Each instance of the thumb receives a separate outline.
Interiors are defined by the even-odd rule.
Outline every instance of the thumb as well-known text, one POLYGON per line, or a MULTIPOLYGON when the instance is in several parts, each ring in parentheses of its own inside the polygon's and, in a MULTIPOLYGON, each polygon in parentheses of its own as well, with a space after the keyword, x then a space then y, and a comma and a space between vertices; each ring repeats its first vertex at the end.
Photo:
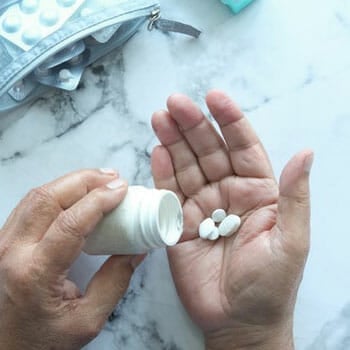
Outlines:
POLYGON ((285 167, 281 175, 279 189, 279 193, 277 220, 277 227, 282 235, 282 239, 290 246, 308 251, 310 238, 310 200, 309 177, 313 161, 313 151, 306 150, 299 153, 292 158, 285 167))
POLYGON ((138 264, 142 262, 144 256, 111 256, 102 266, 92 279, 87 287, 85 296, 83 298, 79 310, 81 317, 88 317, 87 323, 91 320, 101 328, 104 324, 108 317, 115 307, 118 302, 123 296, 127 289, 132 275, 138 264))

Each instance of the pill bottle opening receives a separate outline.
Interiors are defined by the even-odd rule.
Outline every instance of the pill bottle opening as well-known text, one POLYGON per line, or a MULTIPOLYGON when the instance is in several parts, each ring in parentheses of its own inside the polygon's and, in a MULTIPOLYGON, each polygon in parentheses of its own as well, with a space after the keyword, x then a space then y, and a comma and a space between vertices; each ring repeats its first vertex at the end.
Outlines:
POLYGON ((167 192, 163 197, 160 202, 158 214, 158 225, 160 234, 163 241, 167 246, 172 246, 176 244, 179 240, 182 234, 183 230, 183 216, 182 207, 180 202, 175 194, 171 192, 167 192))

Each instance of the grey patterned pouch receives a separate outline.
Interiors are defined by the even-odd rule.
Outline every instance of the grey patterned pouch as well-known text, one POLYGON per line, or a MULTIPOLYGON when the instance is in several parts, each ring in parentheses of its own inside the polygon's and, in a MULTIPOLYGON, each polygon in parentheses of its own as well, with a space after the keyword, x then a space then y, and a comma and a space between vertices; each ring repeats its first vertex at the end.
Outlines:
POLYGON ((28 102, 42 95, 48 88, 57 88, 70 91, 76 89, 86 67, 113 50, 120 47, 137 32, 146 22, 149 30, 155 28, 164 31, 178 32, 195 37, 200 36, 200 31, 188 25, 164 19, 160 15, 160 4, 154 0, 6 0, 1 0, 0 10, 0 112, 8 110, 28 102))

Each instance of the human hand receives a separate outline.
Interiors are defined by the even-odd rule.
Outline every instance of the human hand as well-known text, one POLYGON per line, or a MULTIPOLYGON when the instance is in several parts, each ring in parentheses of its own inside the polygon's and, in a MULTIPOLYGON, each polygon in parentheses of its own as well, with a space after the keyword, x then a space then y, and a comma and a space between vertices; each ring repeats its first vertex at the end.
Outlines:
POLYGON ((97 335, 105 321, 128 286, 135 261, 132 256, 113 256, 109 258, 91 280, 83 296, 75 284, 67 279, 68 270, 80 253, 85 242, 85 238, 103 216, 119 204, 127 192, 127 185, 113 170, 86 170, 70 174, 30 192, 12 213, 0 232, 0 349, 71 350, 79 349, 97 335))
POLYGON ((152 155, 152 168, 156 187, 169 189, 177 193, 183 205, 184 215, 184 234, 182 242, 168 250, 170 266, 178 293, 185 307, 194 321, 204 332, 207 349, 281 349, 288 350, 293 348, 293 314, 297 292, 301 280, 309 246, 309 175, 313 159, 312 151, 304 151, 295 156, 286 166, 277 185, 268 157, 259 140, 245 117, 227 96, 216 90, 207 95, 207 105, 222 131, 223 139, 199 109, 186 96, 174 95, 168 99, 168 110, 155 113, 152 120, 153 127, 162 145, 155 148, 152 155), (204 240, 198 237, 198 225, 218 207, 241 217, 242 223, 238 232, 233 236, 214 241, 204 240))

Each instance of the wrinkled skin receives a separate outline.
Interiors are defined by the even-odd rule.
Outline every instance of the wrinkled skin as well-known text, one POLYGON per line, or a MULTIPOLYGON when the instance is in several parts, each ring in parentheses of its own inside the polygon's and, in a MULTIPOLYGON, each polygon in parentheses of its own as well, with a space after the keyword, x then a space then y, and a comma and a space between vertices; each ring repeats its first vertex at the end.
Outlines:
POLYGON ((125 256, 111 256, 91 280, 85 293, 81 293, 75 284, 67 279, 68 270, 83 248, 86 236, 90 233, 101 218, 120 203, 127 191, 127 183, 119 179, 117 173, 109 169, 81 171, 67 175, 51 183, 32 190, 21 202, 13 212, 0 232, 0 349, 17 350, 78 350, 98 334, 112 310, 127 288, 135 266, 140 262, 139 257, 125 256))
POLYGON ((154 149, 152 156, 152 168, 156 186, 175 191, 183 204, 184 216, 184 233, 182 242, 168 251, 171 270, 180 298, 194 321, 204 332, 207 349, 293 349, 292 325, 295 302, 309 247, 309 222, 310 218, 308 181, 313 158, 313 152, 306 150, 294 156, 285 167, 278 185, 267 155, 260 141, 244 116, 233 102, 223 92, 213 91, 207 95, 207 105, 221 131, 222 137, 194 103, 185 96, 177 94, 168 98, 168 111, 160 111, 153 114, 152 124, 161 144, 154 149), (215 241, 203 240, 198 237, 198 227, 201 221, 210 215, 217 207, 242 217, 242 225, 235 235, 215 241))

